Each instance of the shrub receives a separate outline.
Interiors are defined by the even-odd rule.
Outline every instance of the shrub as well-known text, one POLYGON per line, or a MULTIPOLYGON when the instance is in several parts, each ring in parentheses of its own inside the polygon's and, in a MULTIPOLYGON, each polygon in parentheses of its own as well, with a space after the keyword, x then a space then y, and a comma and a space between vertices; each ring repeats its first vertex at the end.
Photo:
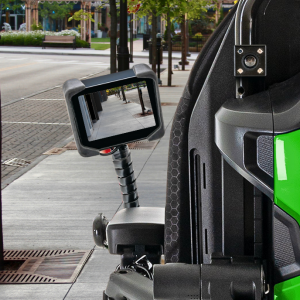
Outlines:
POLYGON ((64 30, 60 32, 56 32, 36 30, 37 31, 26 32, 22 31, 18 31, 2 32, 1 33, 0 45, 5 45, 24 46, 22 45, 29 46, 42 46, 42 39, 43 39, 45 35, 58 36, 75 36, 77 37, 76 41, 76 45, 78 48, 81 47, 88 48, 89 44, 86 42, 79 39, 80 35, 77 31, 73 30, 64 30))
POLYGON ((42 24, 39 22, 38 24, 34 23, 31 25, 31 29, 34 31, 43 30, 42 24))
POLYGON ((201 32, 199 32, 195 34, 194 37, 195 38, 201 39, 203 36, 201 32))
POLYGON ((90 47, 89 43, 85 41, 80 39, 76 39, 76 47, 79 48, 88 48, 90 47))

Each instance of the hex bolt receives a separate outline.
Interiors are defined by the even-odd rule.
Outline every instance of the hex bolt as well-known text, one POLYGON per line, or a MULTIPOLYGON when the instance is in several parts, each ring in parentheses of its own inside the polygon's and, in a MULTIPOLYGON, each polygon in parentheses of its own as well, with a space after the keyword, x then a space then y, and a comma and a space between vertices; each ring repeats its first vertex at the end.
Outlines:
POLYGON ((243 69, 240 68, 236 71, 240 74, 242 74, 244 72, 243 69))

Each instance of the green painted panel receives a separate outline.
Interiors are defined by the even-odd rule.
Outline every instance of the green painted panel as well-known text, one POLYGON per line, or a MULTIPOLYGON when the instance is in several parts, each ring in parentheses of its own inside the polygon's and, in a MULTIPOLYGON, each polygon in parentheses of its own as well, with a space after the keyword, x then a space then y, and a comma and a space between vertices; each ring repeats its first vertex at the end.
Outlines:
POLYGON ((287 213, 293 217, 298 223, 300 226, 300 130, 298 130, 293 132, 276 136, 274 140, 274 156, 275 160, 274 169, 274 203, 277 205, 287 213))
POLYGON ((300 277, 296 277, 296 278, 291 279, 275 285, 274 290, 274 300, 299 300, 300 298, 300 277))

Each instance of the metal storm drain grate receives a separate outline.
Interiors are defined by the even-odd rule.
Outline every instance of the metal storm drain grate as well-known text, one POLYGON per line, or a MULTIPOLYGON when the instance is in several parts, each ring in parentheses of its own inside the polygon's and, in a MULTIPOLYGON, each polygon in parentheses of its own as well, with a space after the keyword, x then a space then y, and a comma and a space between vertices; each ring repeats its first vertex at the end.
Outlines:
POLYGON ((77 147, 75 142, 73 141, 74 142, 69 142, 66 146, 62 147, 68 150, 77 150, 77 147))
POLYGON ((154 150, 158 143, 158 141, 150 141, 152 142, 145 141, 141 141, 139 142, 129 143, 128 145, 129 149, 140 150, 149 150, 147 149, 154 150))
POLYGON ((87 261, 92 251, 90 250, 27 250, 25 251, 13 250, 4 251, 5 266, 6 264, 5 271, 0 271, 0 284, 19 283, 25 284, 44 283, 72 283, 75 281, 83 267, 87 261), (9 269, 9 265, 13 265, 21 262, 22 264, 16 271, 14 267, 9 269))
POLYGON ((58 155, 66 151, 68 149, 64 148, 53 148, 43 153, 45 155, 58 155))
POLYGON ((7 165, 19 167, 24 167, 30 164, 31 162, 32 161, 22 159, 14 158, 6 160, 1 164, 6 165, 7 165))
POLYGON ((179 104, 177 103, 167 102, 163 102, 162 101, 161 106, 176 106, 179 104))

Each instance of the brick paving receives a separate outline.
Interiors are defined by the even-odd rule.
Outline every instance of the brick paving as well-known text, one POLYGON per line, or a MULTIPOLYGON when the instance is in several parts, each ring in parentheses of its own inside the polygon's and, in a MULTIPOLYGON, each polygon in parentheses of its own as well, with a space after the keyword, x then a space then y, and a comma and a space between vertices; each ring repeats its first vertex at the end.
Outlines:
MULTIPOLYGON (((31 97, 2 107, 2 162, 11 158, 18 158, 33 161, 45 152, 70 137, 72 132, 61 86, 52 89, 35 95, 31 97)), ((1 165, 1 178, 2 182, 8 179, 19 171, 21 167, 1 165)), ((105 71, 100 74, 103 75, 108 74, 110 71, 105 71)), ((98 74, 92 77, 100 76, 98 74)))

